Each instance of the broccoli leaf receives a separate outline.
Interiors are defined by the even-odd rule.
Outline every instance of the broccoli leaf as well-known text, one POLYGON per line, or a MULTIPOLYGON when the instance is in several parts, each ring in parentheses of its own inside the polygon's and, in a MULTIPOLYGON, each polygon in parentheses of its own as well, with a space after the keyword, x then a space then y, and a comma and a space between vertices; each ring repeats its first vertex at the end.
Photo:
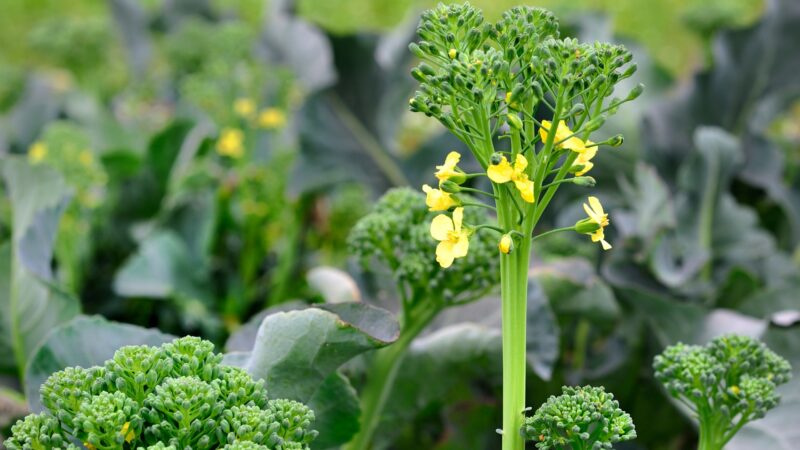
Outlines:
POLYGON ((73 366, 89 367, 103 364, 106 360, 111 359, 119 348, 128 345, 149 345, 156 346, 174 339, 174 337, 154 329, 149 329, 127 324, 108 321, 98 316, 78 316, 73 320, 54 329, 34 354, 26 368, 25 391, 32 412, 40 412, 44 410, 40 400, 39 391, 40 385, 54 372, 73 366))

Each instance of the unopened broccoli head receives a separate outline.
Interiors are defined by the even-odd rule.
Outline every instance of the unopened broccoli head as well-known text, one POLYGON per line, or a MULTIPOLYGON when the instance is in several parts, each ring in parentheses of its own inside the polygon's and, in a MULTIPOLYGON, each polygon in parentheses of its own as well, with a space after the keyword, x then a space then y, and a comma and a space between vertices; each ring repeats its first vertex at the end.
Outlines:
POLYGON ((718 449, 723 447, 745 423, 763 417, 767 411, 775 407, 780 400, 775 388, 791 379, 791 367, 787 361, 767 348, 763 343, 749 337, 733 335, 725 335, 715 339, 705 346, 678 344, 668 347, 654 361, 655 376, 672 396, 680 400, 692 409, 700 422, 701 434, 710 435, 718 449))
MULTIPOLYGON (((367 268, 375 261, 392 272, 396 279, 407 282, 421 298, 431 298, 434 293, 446 302, 460 301, 477 297, 499 282, 499 259, 497 255, 497 237, 484 229, 471 235, 468 255, 455 261, 451 267, 445 270, 437 263, 435 256, 437 243, 430 236, 430 222, 438 213, 428 211, 424 194, 409 188, 397 188, 389 191, 377 202, 372 211, 360 220, 352 230, 348 240, 351 251, 367 268)), ((483 224, 491 221, 481 208, 466 208, 464 212, 464 224, 469 225, 483 224)))
POLYGON ((63 449, 67 450, 78 449, 70 441, 68 437, 63 431, 59 422, 56 418, 47 413, 31 414, 16 423, 12 428, 12 436, 3 443, 8 450, 18 450, 63 449))
POLYGON ((188 336, 159 347, 137 346, 122 347, 103 367, 81 368, 68 368, 53 374, 41 387, 43 403, 49 412, 30 415, 12 426, 12 437, 5 443, 10 450, 74 449, 72 442, 80 442, 90 450, 121 449, 156 450, 238 448, 264 448, 270 450, 308 450, 309 444, 317 434, 311 427, 314 417, 313 412, 301 403, 268 398, 262 380, 256 381, 243 369, 221 365, 221 356, 215 353, 212 343, 188 336))
POLYGON ((73 427, 73 419, 78 412, 82 403, 105 389, 105 372, 103 368, 95 367, 87 369, 79 367, 69 367, 51 375, 43 384, 40 389, 42 404, 46 407, 62 422, 69 428, 73 427))
POLYGON ((621 409, 613 394, 605 392, 603 387, 565 387, 561 396, 552 396, 535 412, 534 416, 527 418, 521 433, 528 439, 536 442, 536 447, 540 449, 610 449, 614 443, 636 438, 636 432, 631 417, 621 409))

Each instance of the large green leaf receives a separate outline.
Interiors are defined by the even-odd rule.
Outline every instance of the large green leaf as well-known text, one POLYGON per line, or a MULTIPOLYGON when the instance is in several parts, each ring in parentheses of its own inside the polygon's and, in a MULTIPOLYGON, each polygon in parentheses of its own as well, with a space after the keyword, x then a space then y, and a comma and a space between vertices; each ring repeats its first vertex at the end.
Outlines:
POLYGON ((316 308, 278 313, 266 317, 261 325, 256 339, 251 358, 244 367, 256 378, 264 379, 272 396, 302 401, 308 401, 327 377, 342 364, 363 352, 383 347, 395 341, 399 334, 399 326, 389 312, 361 303, 325 305, 326 310, 316 308))
POLYGON ((158 346, 175 338, 157 330, 144 328, 132 325, 108 321, 98 316, 80 316, 54 329, 38 349, 29 362, 26 369, 25 391, 31 410, 37 412, 44 410, 39 397, 39 387, 52 373, 71 366, 89 367, 102 364, 113 356, 118 348, 128 345, 147 345, 158 346))
POLYGON ((9 309, 11 336, 18 370, 22 370, 35 349, 50 330, 78 314, 80 305, 77 299, 64 293, 55 286, 51 263, 58 224, 62 213, 69 201, 72 191, 58 172, 44 165, 33 166, 19 158, 9 158, 4 162, 3 173, 8 189, 13 212, 13 223, 11 277, 11 292, 9 309))
POLYGON ((356 393, 347 380, 336 371, 340 366, 359 354, 386 346, 395 341, 399 335, 399 326, 390 312, 362 303, 338 303, 316 308, 273 313, 265 317, 259 329, 251 352, 239 352, 226 359, 227 363, 243 367, 255 378, 265 380, 271 397, 288 398, 308 403, 315 411, 317 418, 316 428, 320 431, 320 439, 313 444, 315 449, 333 448, 349 441, 357 431, 360 409, 356 393))

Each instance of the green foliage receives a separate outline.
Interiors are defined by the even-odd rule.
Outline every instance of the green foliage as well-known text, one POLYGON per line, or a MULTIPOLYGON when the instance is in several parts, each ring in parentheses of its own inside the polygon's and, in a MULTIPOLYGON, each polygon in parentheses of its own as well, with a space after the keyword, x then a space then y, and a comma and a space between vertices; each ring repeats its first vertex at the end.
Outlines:
MULTIPOLYGON (((497 250, 495 237, 489 232, 479 232, 471 239, 469 254, 444 271, 434 259, 436 244, 430 237, 430 220, 437 214, 428 212, 423 194, 408 188, 397 188, 389 191, 376 203, 371 212, 359 221, 353 229, 348 240, 351 253, 359 258, 365 268, 372 267, 374 262, 389 270, 397 283, 400 295, 408 295, 409 303, 424 302, 441 302, 445 305, 464 303, 480 298, 497 285, 499 278, 499 263, 496 259, 497 250)), ((465 211, 465 223, 475 225, 485 223, 490 219, 483 209, 471 208, 465 211)))
POLYGON ((562 395, 550 397, 535 413, 532 417, 527 418, 522 431, 526 438, 535 442, 538 449, 611 449, 613 444, 636 438, 636 432, 631 417, 621 409, 613 394, 607 393, 603 387, 572 387, 564 386, 562 395))
POLYGON ((90 448, 104 449, 133 448, 218 448, 244 441, 260 444, 271 450, 292 449, 307 449, 318 433, 310 428, 316 416, 306 405, 295 401, 275 399, 268 400, 263 381, 255 381, 242 369, 221 365, 221 356, 214 353, 213 344, 195 337, 184 337, 165 344, 160 347, 138 346, 121 347, 103 367, 80 368, 69 367, 51 375, 41 388, 42 402, 49 411, 30 415, 13 427, 13 436, 7 443, 10 449, 53 449, 67 446, 70 435, 90 448))
POLYGON ((706 450, 722 449, 744 425, 751 421, 759 419, 778 404, 779 396, 776 391, 777 386, 786 383, 791 377, 791 366, 785 359, 768 349, 766 345, 750 337, 735 335, 724 335, 713 340, 705 346, 678 344, 669 347, 660 355, 655 358, 653 365, 656 377, 671 395, 690 408, 700 423, 701 449, 706 450))

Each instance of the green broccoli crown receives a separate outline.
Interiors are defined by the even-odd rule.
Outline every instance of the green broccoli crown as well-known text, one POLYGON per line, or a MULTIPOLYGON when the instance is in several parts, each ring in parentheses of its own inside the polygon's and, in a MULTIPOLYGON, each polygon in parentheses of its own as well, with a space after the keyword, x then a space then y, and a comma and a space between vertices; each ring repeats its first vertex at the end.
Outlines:
POLYGON ((116 351, 114 357, 105 363, 106 379, 110 385, 121 391, 138 402, 141 403, 148 394, 153 391, 158 384, 172 373, 173 361, 164 355, 160 348, 145 346, 125 346, 116 351))
POLYGON ((636 435, 635 427, 630 416, 622 410, 612 394, 605 392, 603 387, 565 387, 561 396, 552 396, 535 412, 534 416, 527 418, 522 432, 526 439, 536 441, 536 447, 540 449, 611 449, 613 443, 634 439, 636 435))
POLYGON ((776 391, 777 386, 786 382, 791 378, 791 366, 787 361, 767 348, 763 343, 750 337, 733 335, 724 335, 713 340, 705 346, 678 344, 666 348, 654 361, 655 376, 672 396, 680 400, 694 411, 701 423, 701 429, 711 423, 718 429, 706 431, 718 437, 720 446, 725 444, 745 423, 762 417, 778 404, 779 397, 776 391))
MULTIPOLYGON (((487 232, 476 232, 470 238, 469 254, 444 271, 435 260, 436 243, 430 236, 430 222, 438 213, 429 212, 425 203, 425 195, 410 188, 397 188, 388 191, 377 203, 371 212, 360 220, 352 230, 348 240, 351 253, 358 257, 366 269, 375 261, 389 269, 397 280, 406 282, 416 290, 420 298, 431 298, 433 294, 440 296, 447 302, 459 302, 478 296, 499 283, 499 261, 497 257, 497 237, 487 232)), ((464 211, 464 223, 468 225, 483 224, 491 220, 483 209, 469 208, 464 211)))
POLYGON ((92 450, 135 448, 140 450, 215 449, 226 446, 257 447, 272 450, 306 450, 318 433, 310 428, 315 416, 304 404, 288 400, 268 399, 263 380, 254 381, 244 369, 221 365, 221 356, 214 353, 213 343, 193 337, 185 337, 159 347, 137 346, 122 347, 103 367, 82 368, 73 367, 54 373, 41 387, 43 404, 51 411, 40 414, 32 414, 12 426, 12 437, 5 442, 10 450, 24 449, 40 450, 77 448, 69 442, 79 441, 92 450))
POLYGON ((125 442, 130 442, 141 433, 142 421, 139 415, 140 405, 122 392, 102 392, 84 402, 74 420, 74 435, 85 443, 87 447, 91 446, 99 450, 121 448, 125 442))
POLYGON ((7 449, 12 450, 68 449, 76 449, 67 436, 62 430, 58 419, 46 413, 29 415, 12 426, 12 436, 3 443, 7 449))
POLYGON ((235 441, 237 442, 226 445, 222 450, 270 450, 269 447, 262 445, 249 441, 235 441))
POLYGON ((105 373, 103 368, 95 367, 87 369, 76 367, 69 367, 51 375, 40 388, 42 404, 55 414, 57 418, 67 426, 71 428, 74 417, 78 412, 82 403, 105 389, 104 377, 105 373))
POLYGON ((164 353, 171 359, 173 364, 172 375, 177 377, 184 376, 196 376, 208 382, 219 377, 219 365, 222 359, 222 355, 218 355, 214 353, 214 345, 210 342, 194 336, 187 336, 176 340, 162 346, 164 353))

